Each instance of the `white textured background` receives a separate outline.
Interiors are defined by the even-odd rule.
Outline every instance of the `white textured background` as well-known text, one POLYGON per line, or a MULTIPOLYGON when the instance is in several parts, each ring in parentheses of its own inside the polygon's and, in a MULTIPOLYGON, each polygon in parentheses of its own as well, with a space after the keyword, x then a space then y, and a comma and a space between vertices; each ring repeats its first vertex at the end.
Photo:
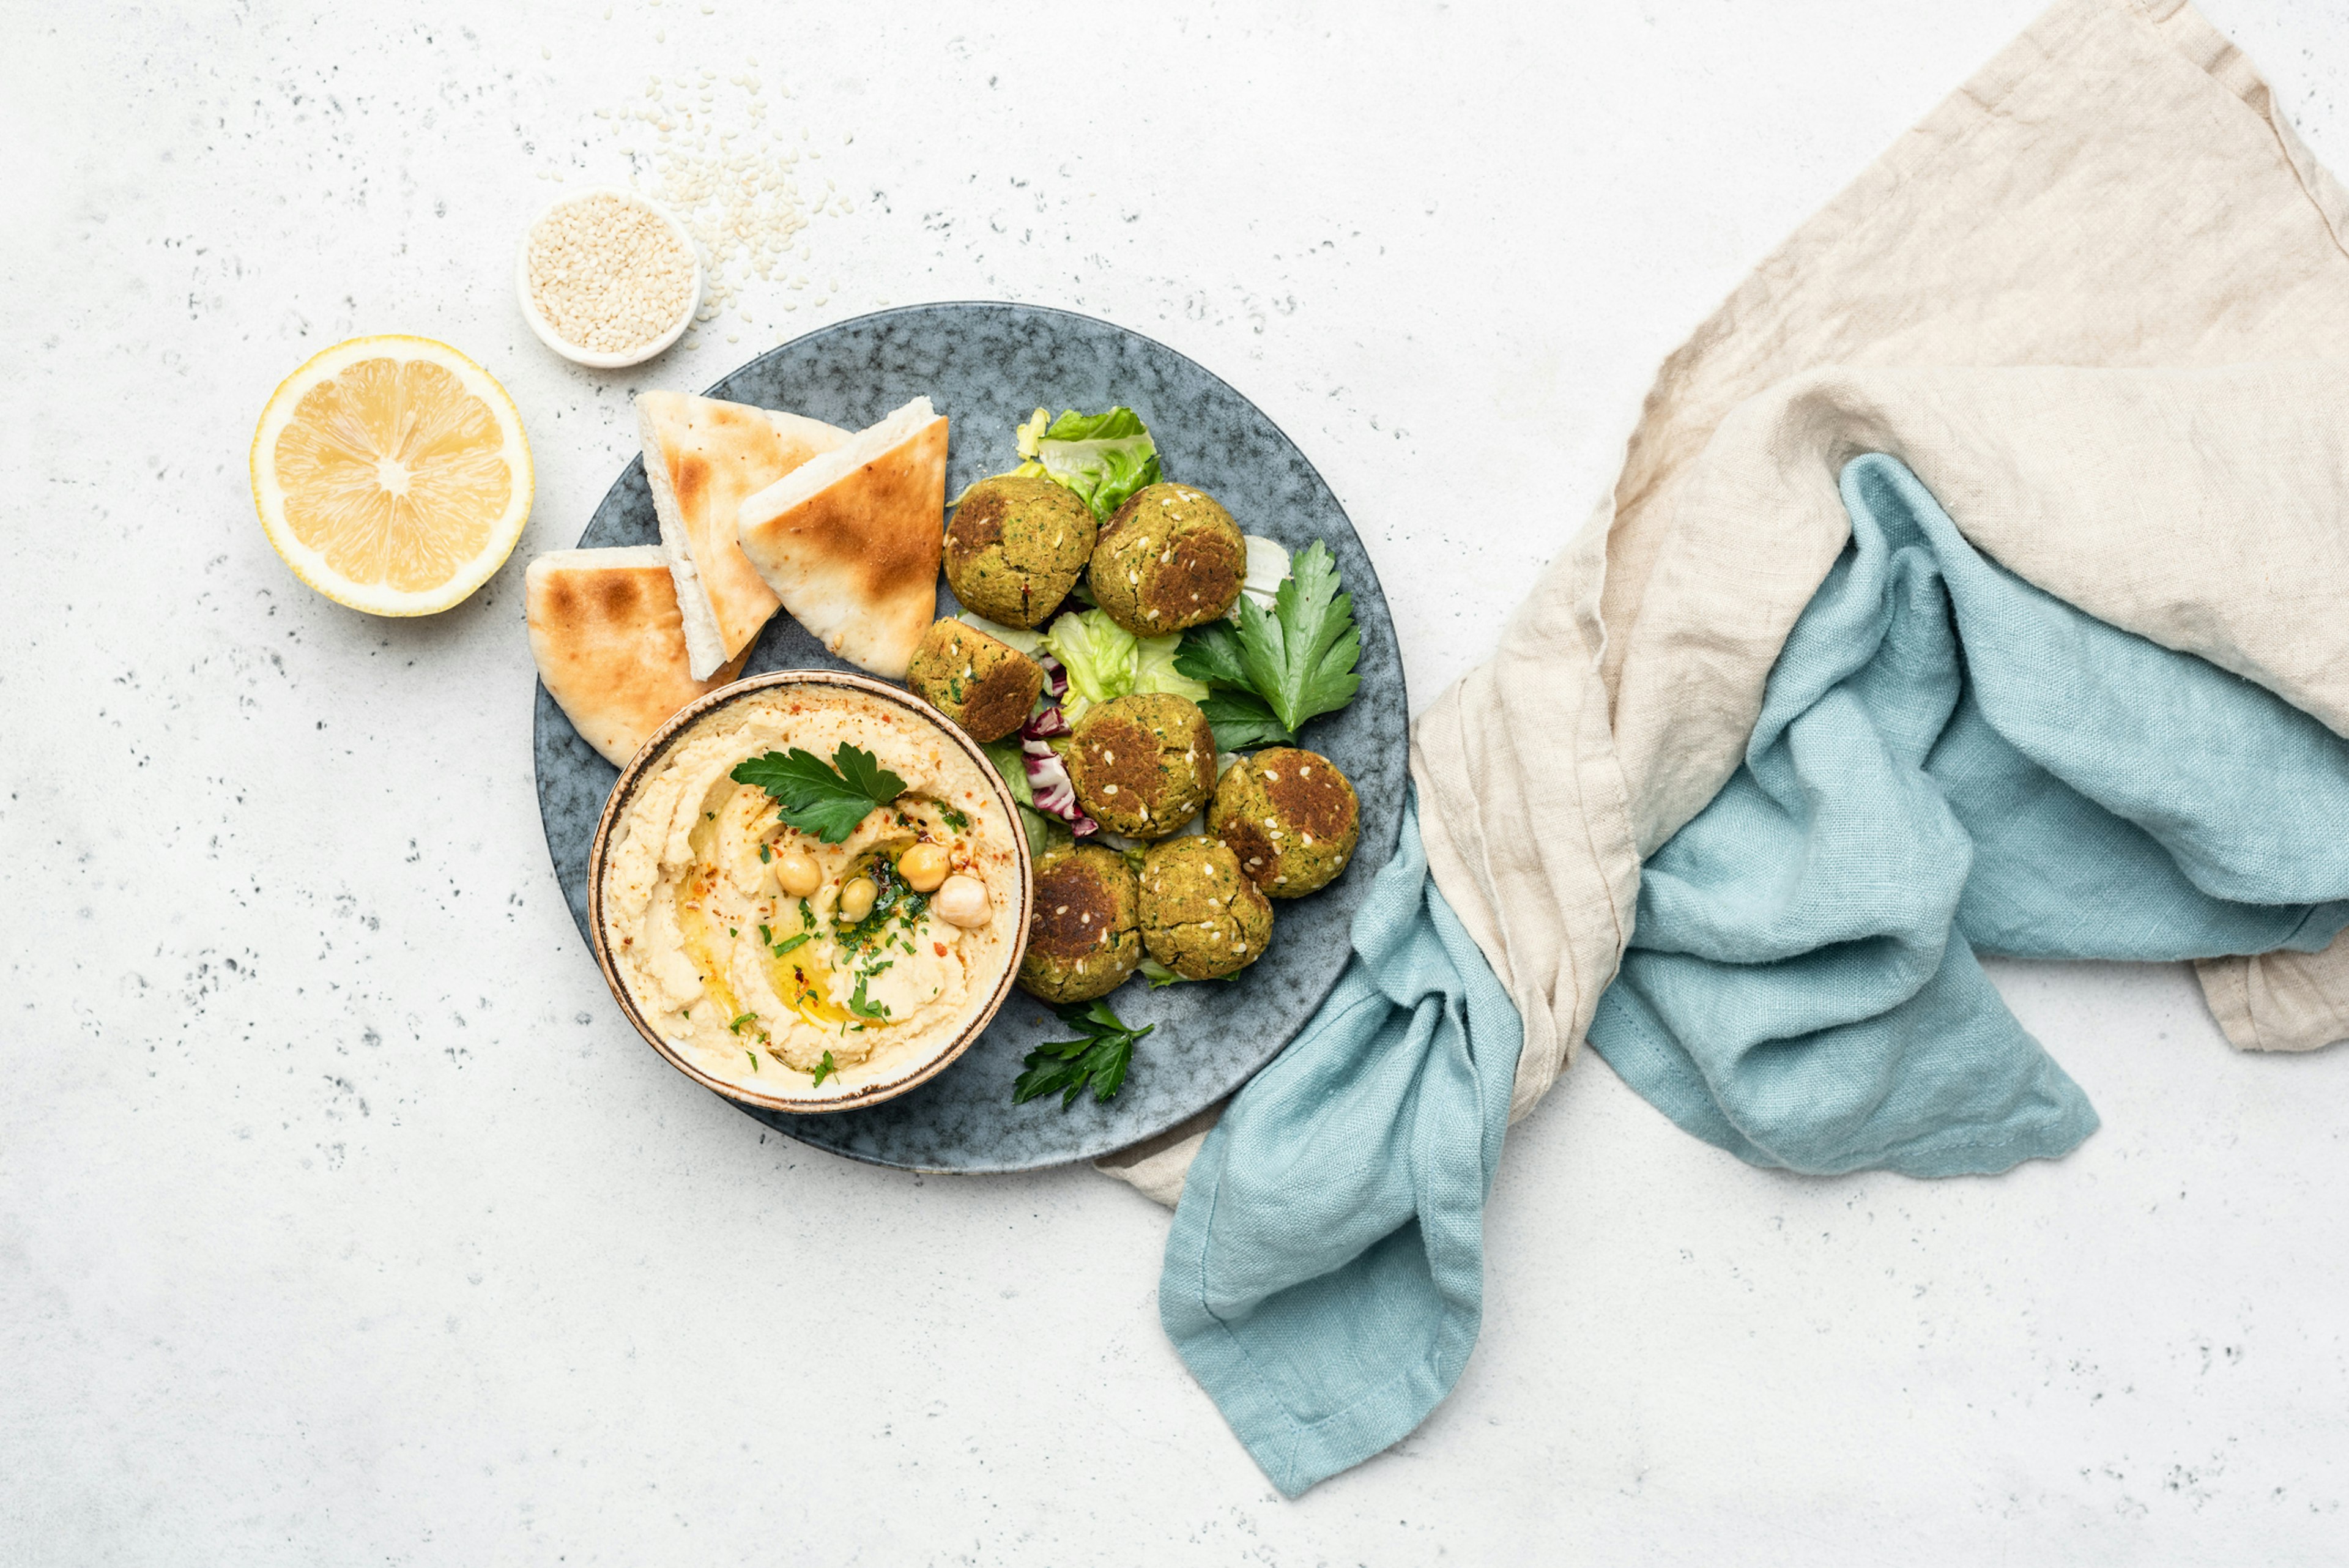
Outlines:
MULTIPOLYGON (((570 543, 631 445, 625 400, 637 385, 697 388, 779 337, 890 300, 1009 297, 1092 311, 1159 337, 1227 376, 1296 436, 1350 509, 1382 571, 1418 702, 1485 653, 1499 615, 1586 510, 1658 358, 1782 235, 2031 18, 2033 0, 1009 7, 675 1, 61 5, 0 0, 0 1563, 1356 1563, 1628 1561, 2323 1563, 2349 1542, 2348 1054, 2255 1060, 2228 1051, 2182 971, 2007 965, 2001 984, 2097 1102, 2107 1125, 2074 1158, 1993 1180, 1804 1179, 1757 1172, 1678 1133, 1589 1059, 1512 1138, 1492 1210, 1485 1337, 1453 1399, 1408 1442, 1292 1504, 1276 1499, 1163 1341, 1154 1306, 1164 1214, 1084 1170, 1005 1180, 916 1179, 797 1149, 683 1082, 623 1028, 556 895, 532 794, 521 557, 570 543), (500 374, 523 408, 538 464, 537 512, 517 560, 467 607, 423 624, 369 621, 296 586, 254 523, 244 470, 252 423, 277 379, 327 342, 386 329, 446 337, 500 374), (621 173, 610 120, 653 71, 733 74, 749 53, 856 212, 817 221, 804 292, 772 287, 643 374, 578 372, 529 338, 511 298, 511 253, 524 216, 560 185, 621 173)), ((2207 12, 2264 67, 2321 157, 2349 166, 2349 14, 2329 0, 2208 0, 2207 12)))

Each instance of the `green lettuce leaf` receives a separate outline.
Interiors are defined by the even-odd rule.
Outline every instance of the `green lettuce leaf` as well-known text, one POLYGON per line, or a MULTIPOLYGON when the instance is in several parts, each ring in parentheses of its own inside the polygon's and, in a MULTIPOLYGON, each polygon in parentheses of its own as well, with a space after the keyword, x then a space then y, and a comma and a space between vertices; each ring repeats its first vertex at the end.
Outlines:
POLYGON ((1167 693, 1185 697, 1195 702, 1204 701, 1209 694, 1209 686, 1182 672, 1177 662, 1185 636, 1177 633, 1139 640, 1133 690, 1137 692, 1167 693))
POLYGON ((1064 612, 1050 622, 1043 645, 1067 670, 1071 691, 1062 701, 1063 714, 1072 724, 1086 706, 1129 694, 1133 689, 1139 653, 1137 640, 1101 609, 1064 612))
POLYGON ((1019 432, 1020 456, 1041 465, 1044 474, 1084 499, 1099 519, 1105 520, 1133 493, 1162 478, 1154 444, 1138 413, 1121 405, 1090 417, 1070 409, 1042 430, 1036 428, 1045 410, 1040 410, 1019 432))

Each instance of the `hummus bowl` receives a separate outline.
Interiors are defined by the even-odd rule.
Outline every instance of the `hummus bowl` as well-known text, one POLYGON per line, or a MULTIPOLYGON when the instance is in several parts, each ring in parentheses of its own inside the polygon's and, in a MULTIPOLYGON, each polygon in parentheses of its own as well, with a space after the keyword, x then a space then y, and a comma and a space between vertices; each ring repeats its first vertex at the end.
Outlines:
POLYGON ((895 685, 837 670, 783 670, 739 681, 708 694, 675 715, 623 769, 600 817, 588 857, 588 928, 598 965, 628 1022, 667 1061, 703 1085, 744 1105, 797 1115, 868 1106, 909 1091, 943 1071, 982 1033, 1013 987, 1030 921, 1030 855, 1009 790, 976 743, 927 704, 895 685), (788 824, 767 790, 735 777, 745 761, 801 753, 827 764, 851 745, 898 777, 904 793, 867 811, 839 843, 788 824))

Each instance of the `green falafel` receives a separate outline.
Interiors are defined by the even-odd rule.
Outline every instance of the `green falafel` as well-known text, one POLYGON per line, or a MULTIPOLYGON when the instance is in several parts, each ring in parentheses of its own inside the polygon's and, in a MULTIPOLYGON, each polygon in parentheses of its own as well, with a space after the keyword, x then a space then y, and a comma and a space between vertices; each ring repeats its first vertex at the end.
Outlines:
POLYGON ((1133 972, 1143 954, 1138 930, 1140 882, 1123 856, 1102 846, 1069 846, 1048 852, 1035 867, 1033 908, 1028 946, 1019 974, 1019 984, 1031 994, 1056 1005, 1088 1001, 1113 991, 1133 972))
POLYGON ((1135 838, 1156 839, 1174 834, 1192 819, 1214 788, 1216 755, 1212 728, 1195 703, 1171 693, 1137 693, 1091 706, 1078 721, 1063 759, 1079 801, 1086 812, 1112 830, 1135 838))
POLYGON ((1259 888, 1244 872, 1230 848, 1213 838, 1194 835, 1155 845, 1148 851, 1141 876, 1140 917, 1143 942, 1153 960, 1189 980, 1226 977, 1253 962, 1268 948, 1275 920, 1272 907, 1259 888))
POLYGON ((977 613, 1010 627, 1031 628, 1046 622, 1066 597, 1093 554, 1098 534, 1097 521, 1084 502, 1066 488, 1045 478, 1006 475, 982 480, 967 490, 947 525, 943 554, 945 575, 957 600, 977 613))
POLYGON ((948 618, 938 619, 924 636, 911 661, 907 680, 912 690, 980 742, 996 741, 1018 730, 1028 718, 1042 689, 1045 672, 1036 660, 959 620, 948 618))
POLYGON ((1329 759, 1301 749, 1280 747, 1262 751, 1237 761, 1220 778, 1208 811, 1208 831, 1235 851, 1243 870, 1271 898, 1297 898, 1326 887, 1345 868, 1359 841, 1360 803, 1351 784, 1329 759))
POLYGON ((1247 546, 1241 532, 1226 510, 1206 493, 1186 485, 1159 482, 1131 495, 1102 528, 1091 558, 1091 587, 1102 608, 1123 628, 1139 637, 1154 637, 1200 625, 1226 615, 1238 597, 1247 574, 1247 546))

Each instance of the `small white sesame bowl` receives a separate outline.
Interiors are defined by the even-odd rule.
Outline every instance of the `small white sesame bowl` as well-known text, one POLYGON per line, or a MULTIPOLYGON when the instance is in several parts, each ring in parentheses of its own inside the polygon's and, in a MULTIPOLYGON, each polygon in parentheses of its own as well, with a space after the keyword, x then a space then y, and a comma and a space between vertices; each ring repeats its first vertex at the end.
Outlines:
POLYGON ((660 204, 634 191, 616 186, 595 186, 565 192, 551 201, 534 213, 523 232, 516 257, 516 291, 521 312, 537 337, 553 351, 580 365, 594 369, 619 369, 645 362, 672 347, 690 326, 702 300, 706 282, 698 250, 684 225, 660 204), (669 227, 693 264, 686 304, 677 318, 659 335, 620 351, 596 351, 564 339, 537 306, 531 282, 530 261, 533 237, 542 222, 563 206, 605 194, 645 210, 669 227))

